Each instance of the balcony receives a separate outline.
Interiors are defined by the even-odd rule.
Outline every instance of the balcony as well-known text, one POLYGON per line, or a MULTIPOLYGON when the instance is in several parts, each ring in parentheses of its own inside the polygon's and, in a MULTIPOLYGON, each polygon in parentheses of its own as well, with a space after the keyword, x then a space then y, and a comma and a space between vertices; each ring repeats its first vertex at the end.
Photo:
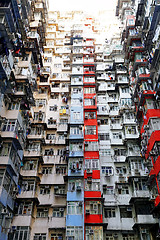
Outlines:
POLYGON ((21 200, 28 199, 33 199, 31 200, 36 199, 38 200, 38 194, 34 191, 21 191, 21 193, 16 197, 19 199, 23 199, 21 200))
POLYGON ((11 158, 9 157, 11 156, 0 156, 0 163, 5 166, 8 166, 10 169, 11 167, 14 172, 14 175, 18 175, 19 170, 20 166, 20 160, 19 163, 17 158, 16 156, 14 164, 11 158))
POLYGON ((107 83, 103 82, 101 82, 98 88, 98 91, 101 92, 102 91, 103 92, 108 90, 107 85, 107 83))
POLYGON ((42 154, 41 150, 35 149, 27 149, 29 150, 25 150, 24 153, 24 157, 41 157, 42 155, 42 154))
POLYGON ((28 228, 31 224, 33 219, 32 215, 15 215, 13 219, 12 226, 19 226, 20 222, 21 224, 21 226, 28 226, 28 228))
POLYGON ((144 224, 149 225, 153 225, 158 223, 158 219, 157 218, 153 218, 153 215, 137 215, 136 219, 135 217, 135 222, 133 226, 133 227, 137 225, 141 225, 144 224))
POLYGON ((57 126, 57 132, 67 132, 68 128, 68 124, 64 123, 58 123, 57 126))
POLYGON ((61 139, 63 138, 58 138, 58 136, 55 140, 55 144, 58 145, 65 145, 66 143, 66 138, 61 139))
POLYGON ((44 165, 45 164, 61 164, 62 162, 62 164, 66 163, 66 159, 65 154, 63 156, 57 155, 53 155, 43 156, 44 165))
POLYGON ((83 64, 83 57, 78 56, 80 57, 76 56, 78 57, 73 57, 72 65, 73 64, 83 64))

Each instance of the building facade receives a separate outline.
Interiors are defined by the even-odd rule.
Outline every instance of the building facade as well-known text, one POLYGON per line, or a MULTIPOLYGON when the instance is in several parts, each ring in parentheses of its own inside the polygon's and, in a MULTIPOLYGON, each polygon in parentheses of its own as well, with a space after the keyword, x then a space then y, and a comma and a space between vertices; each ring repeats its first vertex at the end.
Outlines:
POLYGON ((159 76, 160 70, 159 37, 160 5, 159 1, 144 1, 118 0, 116 10, 116 15, 119 20, 119 30, 109 39, 99 40, 103 30, 97 20, 80 11, 63 12, 55 11, 49 12, 47 0, 27 1, 7 0, 0 3, 0 109, 1 130, 0 135, 0 170, 1 174, 0 191, 0 239, 27 240, 127 240, 150 240, 159 239, 159 204, 160 200, 159 181, 159 98, 159 76))

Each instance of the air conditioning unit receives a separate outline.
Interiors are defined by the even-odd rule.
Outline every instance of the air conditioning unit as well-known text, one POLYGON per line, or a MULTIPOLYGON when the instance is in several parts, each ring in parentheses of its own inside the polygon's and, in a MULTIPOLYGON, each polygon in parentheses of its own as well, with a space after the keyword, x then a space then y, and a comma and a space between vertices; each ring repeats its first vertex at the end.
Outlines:
POLYGON ((109 172, 106 172, 105 175, 106 177, 110 177, 111 176, 109 172))
POLYGON ((92 178, 90 177, 88 177, 87 180, 87 182, 92 182, 92 178))
POLYGON ((127 207, 127 211, 132 211, 132 208, 131 207, 127 207))
POLYGON ((12 213, 8 213, 8 217, 7 215, 8 218, 12 218, 13 214, 12 213))
POLYGON ((0 213, 5 215, 9 213, 8 212, 7 208, 5 208, 1 210, 3 211, 0 213))
POLYGON ((147 230, 146 229, 142 229, 141 232, 142 234, 146 234, 147 232, 147 230))
POLYGON ((14 193, 17 193, 18 191, 18 187, 14 187, 13 190, 14 193))
POLYGON ((13 232, 17 230, 17 226, 12 226, 12 230, 13 232))
POLYGON ((90 235, 93 235, 94 234, 94 230, 90 229, 89 232, 90 235))
POLYGON ((148 125, 144 125, 144 130, 148 130, 149 129, 149 125, 147 124, 148 125))
POLYGON ((59 211, 62 212, 64 211, 64 208, 60 208, 59 211))
POLYGON ((114 234, 113 238, 114 236, 114 239, 116 239, 118 238, 118 234, 114 234))
POLYGON ((81 186, 77 186, 76 189, 77 191, 81 191, 81 186))
POLYGON ((54 186, 55 191, 56 190, 60 188, 58 186, 54 186))
POLYGON ((88 209, 86 209, 85 213, 88 214, 90 214, 90 210, 88 209))
POLYGON ((87 169, 87 173, 92 173, 92 169, 87 169))

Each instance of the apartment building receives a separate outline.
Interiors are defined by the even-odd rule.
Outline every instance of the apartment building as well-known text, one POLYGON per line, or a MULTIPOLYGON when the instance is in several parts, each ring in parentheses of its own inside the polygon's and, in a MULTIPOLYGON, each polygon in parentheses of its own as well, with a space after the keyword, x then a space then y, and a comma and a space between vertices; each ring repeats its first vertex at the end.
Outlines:
POLYGON ((48 12, 48 0, 25 1, 9 0, 0 2, 0 84, 1 88, 0 109, 1 122, 0 141, 0 170, 1 174, 0 197, 0 239, 27 240, 117 240, 150 240, 159 239, 159 133, 159 31, 160 5, 159 1, 142 1, 119 0, 115 12, 120 21, 120 31, 104 42, 99 40, 103 29, 98 20, 80 11, 62 12, 56 11, 48 12))

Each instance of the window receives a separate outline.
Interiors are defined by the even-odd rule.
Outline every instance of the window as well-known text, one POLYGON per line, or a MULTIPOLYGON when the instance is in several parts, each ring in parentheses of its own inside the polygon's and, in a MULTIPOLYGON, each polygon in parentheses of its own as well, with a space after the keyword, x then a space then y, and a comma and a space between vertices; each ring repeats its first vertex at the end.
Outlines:
POLYGON ((66 193, 65 188, 65 186, 63 185, 55 185, 54 188, 54 194, 57 195, 64 195, 66 193))
POLYGON ((101 203, 100 201, 88 201, 90 202, 86 202, 86 213, 89 211, 90 214, 102 214, 101 203))
POLYGON ((117 156, 126 156, 126 149, 114 149, 114 155, 117 156))
POLYGON ((122 139, 122 133, 120 132, 118 133, 113 133, 113 139, 122 139))
POLYGON ((103 193, 109 195, 115 194, 114 193, 114 191, 113 186, 111 186, 103 185, 103 193))
POLYGON ((78 227, 74 226, 76 227, 71 227, 67 226, 66 229, 66 236, 67 236, 69 240, 82 240, 83 238, 83 231, 82 227, 78 227))
POLYGON ((95 169, 93 170, 99 169, 99 159, 85 159, 85 169, 95 169))
POLYGON ((95 97, 93 98, 84 99, 84 105, 87 106, 95 106, 95 97))
POLYGON ((0 186, 2 184, 5 171, 4 169, 0 169, 0 186))
POLYGON ((129 93, 129 88, 122 88, 122 93, 129 93))
POLYGON ((42 170, 42 174, 47 174, 45 175, 49 174, 52 174, 52 167, 43 167, 42 170))
POLYGON ((82 104, 82 98, 71 98, 71 106, 81 106, 82 104))
POLYGON ((103 174, 110 176, 113 175, 113 168, 111 167, 103 166, 101 167, 102 171, 102 175, 103 174))
POLYGON ((48 217, 48 215, 49 209, 47 208, 37 208, 37 218, 44 218, 48 217))
POLYGON ((51 236, 51 240, 63 240, 63 235, 59 233, 52 233, 51 236))
POLYGON ((126 126, 125 128, 126 134, 131 134, 129 135, 133 134, 133 135, 137 134, 136 127, 137 126, 126 126))
POLYGON ((9 174, 7 173, 9 172, 6 172, 3 179, 3 185, 4 189, 8 192, 11 186, 11 178, 9 174))
POLYGON ((117 185, 118 189, 118 193, 123 195, 128 194, 129 194, 129 189, 128 185, 117 185))
POLYGON ((34 120, 37 121, 43 121, 44 119, 44 112, 38 111, 40 112, 34 112, 34 120))
POLYGON ((21 187, 22 191, 34 191, 35 189, 35 181, 22 181, 21 187))
POLYGON ((69 215, 83 214, 82 213, 82 203, 80 202, 68 202, 67 209, 68 216, 69 215))
POLYGON ((115 208, 105 208, 104 211, 105 214, 105 218, 112 218, 116 217, 115 210, 115 208))
POLYGON ((85 126, 85 134, 88 135, 96 135, 96 126, 85 126))
POLYGON ((110 111, 118 111, 119 110, 119 106, 117 105, 112 105, 114 104, 110 105, 110 111))
POLYGON ((86 226, 86 240, 102 240, 103 232, 102 226, 86 226))
POLYGON ((128 120, 133 120, 135 118, 134 113, 125 113, 125 118, 128 120))
POLYGON ((99 179, 93 179, 87 178, 85 181, 85 190, 88 191, 100 191, 100 183, 99 179))
POLYGON ((36 233, 34 236, 34 240, 47 240, 46 235, 46 233, 36 233))
POLYGON ((40 135, 44 132, 43 131, 41 127, 33 127, 35 128, 31 128, 30 134, 33 135, 40 135))
POLYGON ((93 142, 89 141, 91 142, 85 142, 85 151, 98 151, 98 142, 91 141, 93 142))
POLYGON ((137 159, 133 160, 131 160, 130 165, 131 165, 131 169, 135 170, 140 169, 138 170, 142 170, 143 167, 142 160, 137 160, 139 159, 135 160, 137 159))
POLYGON ((94 83, 95 82, 95 78, 90 76, 89 78, 89 76, 85 76, 84 78, 84 82, 93 82, 94 83))
POLYGON ((36 107, 45 106, 46 106, 46 100, 44 99, 36 99, 35 102, 36 107))
POLYGON ((66 166, 64 166, 58 165, 60 166, 56 165, 56 174, 66 174, 66 166))
POLYGON ((40 143, 35 143, 31 142, 33 143, 29 143, 27 147, 27 150, 30 151, 37 151, 35 152, 40 151, 40 143))
POLYGON ((77 191, 75 190, 79 189, 77 190, 82 189, 82 184, 81 180, 69 180, 68 187, 68 191, 70 192, 77 191))
POLYGON ((129 205, 128 207, 120 207, 120 217, 123 218, 132 218, 132 209, 129 205))
POLYGON ((47 134, 46 139, 49 140, 54 140, 55 138, 55 134, 47 134))
POLYGON ((126 174, 127 172, 127 170, 125 166, 121 167, 116 167, 116 173, 119 174, 126 174))
POLYGON ((84 93, 87 94, 91 94, 95 93, 95 88, 91 87, 90 88, 88 87, 89 88, 85 87, 84 89, 84 93))
POLYGON ((147 185, 146 184, 146 180, 142 180, 137 178, 134 178, 134 186, 136 191, 147 191, 148 189, 147 185))
POLYGON ((49 111, 57 111, 57 105, 53 105, 55 106, 50 106, 49 109, 49 111))
POLYGON ((82 126, 81 128, 79 127, 71 127, 70 130, 70 134, 73 135, 71 134, 76 135, 81 135, 82 133, 82 126))
POLYGON ((13 234, 9 239, 10 240, 29 240, 30 238, 30 234, 29 227, 21 226, 17 226, 16 230, 13 234))
POLYGON ((80 120, 81 116, 81 113, 79 112, 73 112, 73 119, 76 120, 80 120))
POLYGON ((3 146, 0 151, 0 156, 8 156, 10 152, 11 148, 11 143, 3 143, 3 145, 1 146, 3 146))
POLYGON ((114 236, 111 234, 106 234, 106 236, 105 240, 115 240, 114 236))
POLYGON ((135 240, 135 238, 134 234, 130 234, 132 233, 128 234, 122 234, 122 236, 123 240, 135 240))
POLYGON ((69 168, 71 171, 72 172, 78 171, 82 169, 82 165, 83 161, 82 159, 77 159, 71 160, 70 158, 69 163, 69 168))
POLYGON ((16 120, 6 120, 2 128, 2 131, 15 131, 16 124, 16 120))
POLYGON ((121 98, 121 106, 128 105, 126 106, 131 106, 132 105, 132 101, 131 98, 121 98))
POLYGON ((100 119, 99 122, 100 120, 100 125, 108 125, 108 119, 100 119))
POLYGON ((151 215, 151 211, 152 213, 153 208, 152 204, 148 202, 144 202, 142 203, 141 203, 135 207, 135 208, 137 215, 151 215))
POLYGON ((49 120, 48 118, 48 125, 55 125, 56 124, 56 120, 54 120, 51 116, 49 120))
POLYGON ((45 149, 45 151, 44 155, 49 156, 53 156, 54 154, 54 149, 52 148, 50 149, 45 149))
POLYGON ((82 88, 73 87, 72 89, 72 93, 77 94, 81 93, 82 92, 82 88))
POLYGON ((18 209, 18 214, 21 215, 31 215, 32 211, 32 207, 33 203, 29 202, 21 202, 18 209))
MULTIPOLYGON (((73 142, 75 143, 70 143, 70 151, 74 153, 74 151, 82 151, 83 147, 83 144, 80 142, 73 142)), ((71 154, 72 154, 72 153, 71 152, 71 154)))
POLYGON ((105 140, 105 141, 111 139, 109 137, 109 133, 100 133, 99 135, 99 139, 100 141, 105 140))
POLYGON ((19 110, 20 104, 18 103, 9 103, 8 110, 19 110))
POLYGON ((85 112, 85 119, 96 119, 96 112, 85 112))
POLYGON ((99 153, 101 157, 102 156, 107 156, 111 155, 111 149, 100 149, 99 153))
POLYGON ((40 194, 45 195, 50 194, 50 186, 48 185, 44 185, 46 186, 41 186, 40 189, 40 194))
POLYGON ((53 208, 53 217, 64 217, 64 208, 53 208))

